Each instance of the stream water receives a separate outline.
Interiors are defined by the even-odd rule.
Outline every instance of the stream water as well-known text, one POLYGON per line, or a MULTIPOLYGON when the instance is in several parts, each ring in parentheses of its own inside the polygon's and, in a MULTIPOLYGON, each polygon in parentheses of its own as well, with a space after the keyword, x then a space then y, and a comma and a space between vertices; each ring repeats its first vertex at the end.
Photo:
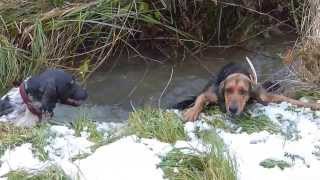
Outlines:
POLYGON ((54 120, 62 122, 74 120, 82 114, 79 112, 86 112, 89 117, 95 121, 116 122, 126 121, 128 117, 128 113, 134 109, 144 106, 148 106, 159 107, 157 106, 165 107, 169 104, 173 104, 190 96, 194 95, 201 90, 206 83, 211 73, 215 73, 225 64, 231 62, 246 63, 245 56, 250 57, 257 71, 259 80, 266 77, 280 69, 282 65, 280 55, 284 53, 286 49, 294 43, 295 37, 290 35, 284 36, 261 40, 255 40, 246 45, 247 48, 232 48, 226 49, 218 48, 210 48, 205 51, 198 58, 188 57, 182 62, 176 63, 160 63, 148 61, 146 64, 143 60, 140 61, 135 58, 121 58, 118 64, 109 69, 96 72, 86 83, 89 94, 89 98, 84 106, 80 108, 73 108, 60 105, 56 108, 54 120))

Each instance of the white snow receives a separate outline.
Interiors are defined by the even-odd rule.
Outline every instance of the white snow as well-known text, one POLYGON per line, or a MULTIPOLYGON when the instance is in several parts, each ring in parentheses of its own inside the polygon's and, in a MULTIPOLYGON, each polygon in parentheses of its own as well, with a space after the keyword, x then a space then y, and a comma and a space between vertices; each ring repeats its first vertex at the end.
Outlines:
MULTIPOLYGON (((31 144, 24 144, 11 150, 7 150, 4 155, 0 158, 0 177, 12 170, 23 169, 29 171, 42 169, 52 164, 57 165, 63 169, 67 175, 73 179, 90 180, 108 179, 113 180, 126 180, 128 179, 151 180, 163 179, 163 171, 157 167, 161 160, 161 156, 165 156, 173 147, 179 148, 188 147, 196 148, 199 152, 208 151, 209 147, 196 137, 194 133, 196 129, 209 130, 214 128, 202 120, 192 123, 190 122, 185 124, 185 129, 189 137, 188 141, 178 141, 173 145, 161 142, 155 139, 149 139, 139 138, 134 135, 122 138, 112 143, 100 147, 93 152, 90 147, 95 144, 88 140, 89 133, 82 132, 80 137, 76 137, 74 130, 68 128, 63 126, 52 126, 50 129, 52 136, 49 140, 49 145, 45 147, 49 154, 49 160, 46 162, 42 162, 33 155, 31 144), (80 154, 90 154, 88 157, 74 161, 71 159, 80 154)), ((228 132, 221 129, 216 130, 225 143, 231 155, 236 160, 238 177, 239 180, 267 180, 271 179, 280 180, 299 180, 303 178, 309 180, 320 180, 320 157, 314 154, 320 153, 320 112, 314 112, 309 109, 303 108, 294 108, 286 103, 280 104, 272 104, 268 106, 262 106, 258 105, 251 109, 253 115, 264 114, 268 116, 272 121, 280 126, 282 133, 274 134, 264 131, 249 134, 243 133, 228 132), (259 165, 263 161, 267 159, 284 160, 293 166, 282 170, 278 167, 270 168, 265 168, 259 165)), ((106 137, 113 133, 123 125, 108 123, 102 123, 97 126, 98 130, 104 132, 106 137)), ((210 118, 203 115, 206 119, 210 118)))
POLYGON ((91 153, 90 147, 95 144, 87 139, 89 135, 85 132, 81 133, 81 137, 76 137, 74 134, 74 130, 68 128, 63 126, 52 126, 50 129, 51 132, 55 134, 55 136, 48 141, 50 142, 46 148, 44 149, 48 150, 49 154, 49 159, 55 159, 53 160, 61 159, 70 160, 71 158, 81 154, 91 153))
MULTIPOLYGON (((11 150, 7 150, 0 160, 0 177, 6 174, 11 171, 17 170, 34 171, 39 171, 46 167, 50 165, 55 165, 62 168, 67 175, 76 178, 79 171, 77 166, 72 162, 72 158, 73 158, 79 155, 87 154, 91 154, 92 152, 90 148, 94 143, 88 140, 89 134, 86 132, 82 132, 80 137, 75 136, 74 130, 69 128, 65 126, 51 126, 48 133, 52 134, 48 140, 48 145, 44 148, 48 153, 48 161, 42 163, 32 152, 32 145, 29 143, 23 144, 11 150)), ((108 131, 106 126, 100 125, 106 133, 108 131)))
POLYGON ((156 166, 161 162, 160 155, 166 153, 171 149, 171 145, 157 141, 157 140, 139 139, 135 136, 130 136, 121 139, 109 145, 104 146, 97 149, 95 153, 85 159, 75 162, 78 166, 81 173, 81 179, 100 180, 110 179, 119 180, 137 179, 141 180, 145 179, 146 180, 152 179, 153 180, 163 180, 163 173, 161 169, 156 166))
POLYGON ((320 168, 320 162, 317 157, 313 154, 315 150, 316 145, 320 145, 320 121, 319 117, 313 117, 313 112, 308 109, 300 108, 293 111, 288 109, 289 105, 285 102, 280 104, 273 104, 265 107, 261 106, 256 108, 255 110, 263 111, 272 121, 277 123, 282 127, 282 131, 286 132, 288 124, 294 124, 289 131, 295 128, 296 136, 292 137, 291 139, 279 134, 273 135, 265 131, 251 134, 244 133, 238 134, 233 134, 220 130, 219 134, 229 148, 230 152, 235 156, 238 166, 238 174, 240 180, 267 180, 271 179, 288 180, 298 180, 304 178, 310 180, 320 180, 320 173, 318 172, 320 168), (291 168, 286 168, 283 170, 277 167, 270 169, 260 166, 259 163, 264 160, 269 158, 276 160, 284 160, 293 165, 291 168), (294 160, 285 155, 290 155, 296 157, 294 160))
POLYGON ((32 154, 32 144, 28 143, 27 143, 15 148, 12 150, 7 150, 1 158, 0 158, 0 179, 4 179, 6 178, 1 178, 3 176, 11 171, 22 169, 28 171, 40 170, 46 168, 47 164, 43 162, 42 162, 38 159, 32 154))

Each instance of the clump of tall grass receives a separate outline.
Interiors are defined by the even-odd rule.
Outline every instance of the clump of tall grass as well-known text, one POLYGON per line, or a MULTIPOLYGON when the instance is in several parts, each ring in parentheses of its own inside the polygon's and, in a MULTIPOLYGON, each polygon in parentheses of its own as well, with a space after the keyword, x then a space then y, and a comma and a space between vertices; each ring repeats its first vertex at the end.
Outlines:
POLYGON ((236 169, 236 165, 235 163, 225 150, 224 144, 223 142, 214 131, 204 131, 199 133, 200 139, 204 140, 206 144, 210 145, 210 150, 207 152, 200 152, 195 149, 190 148, 178 149, 176 148, 171 151, 164 157, 159 165, 165 173, 165 177, 171 180, 181 180, 179 179, 188 180, 237 180, 236 169))
POLYGON ((161 141, 170 143, 174 143, 178 140, 187 140, 187 135, 184 129, 183 123, 179 117, 173 112, 168 112, 156 109, 148 109, 143 109, 130 113, 128 121, 129 131, 135 134, 140 137, 147 138, 155 138, 161 141))
POLYGON ((28 66, 28 62, 25 57, 25 52, 22 50, 14 47, 4 35, 3 37, 0 33, 0 80, 1 78, 0 85, 0 93, 2 93, 7 86, 13 82, 20 79, 24 76, 29 73, 28 66))
POLYGON ((86 132, 89 133, 89 140, 90 140, 97 143, 103 141, 103 137, 104 137, 103 133, 98 131, 97 129, 97 125, 91 120, 85 112, 82 112, 80 116, 75 120, 73 124, 73 128, 75 131, 75 135, 80 137, 82 132, 86 132))
MULTIPOLYGON (((149 27, 153 26, 153 29, 164 29, 173 34, 178 34, 185 38, 188 35, 177 29, 169 23, 159 21, 162 17, 159 9, 148 1, 139 0, 135 1, 111 0, 104 0, 80 1, 72 3, 56 0, 52 0, 47 2, 36 0, 34 1, 11 1, 0 8, 0 35, 6 36, 9 40, 11 46, 17 48, 27 51, 29 59, 40 61, 47 65, 62 65, 65 67, 72 67, 72 70, 80 71, 86 69, 83 73, 87 73, 98 68, 112 56, 118 47, 121 51, 125 47, 137 51, 134 46, 130 45, 130 40, 134 40, 141 34, 144 27, 149 27), (90 61, 88 69, 80 67, 87 66, 90 61)), ((32 67, 37 70, 37 65, 32 67)))
POLYGON ((14 171, 9 172, 6 176, 8 180, 66 180, 70 179, 64 172, 63 170, 55 166, 53 166, 39 172, 33 173, 26 172, 22 170, 14 171))
POLYGON ((0 156, 8 149, 10 149, 20 145, 24 143, 31 143, 34 151, 37 156, 40 160, 46 160, 48 157, 47 151, 45 150, 45 146, 46 146, 48 142, 47 141, 49 135, 48 132, 48 127, 45 125, 40 125, 39 127, 29 128, 24 128, 4 123, 0 123, 0 156))
MULTIPOLYGON (((319 74, 320 66, 319 52, 320 42, 319 38, 320 36, 320 24, 319 26, 320 18, 319 10, 320 6, 320 2, 318 1, 308 0, 304 1, 300 0, 295 0, 300 4, 299 15, 300 16, 296 16, 296 22, 300 36, 298 42, 294 48, 294 52, 293 57, 295 61, 293 70, 298 76, 302 80, 309 83, 316 84, 318 87, 310 86, 314 90, 319 90, 320 78, 319 74)), ((304 88, 310 91, 310 89, 304 88)))
POLYGON ((47 43, 45 37, 44 31, 41 23, 38 19, 34 26, 33 36, 32 34, 33 39, 31 43, 31 47, 30 51, 25 50, 20 48, 16 46, 12 42, 7 36, 0 34, 0 80, 1 78, 0 85, 0 92, 1 92, 17 81, 20 81, 26 77, 35 73, 38 72, 44 62, 45 64, 45 56, 47 43))

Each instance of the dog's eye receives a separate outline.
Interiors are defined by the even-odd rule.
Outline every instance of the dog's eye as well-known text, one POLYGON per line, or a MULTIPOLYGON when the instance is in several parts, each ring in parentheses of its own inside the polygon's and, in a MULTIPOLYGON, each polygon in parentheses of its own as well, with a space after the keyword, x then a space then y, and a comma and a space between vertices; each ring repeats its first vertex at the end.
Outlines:
POLYGON ((230 94, 233 93, 233 89, 231 88, 226 88, 226 93, 230 94))

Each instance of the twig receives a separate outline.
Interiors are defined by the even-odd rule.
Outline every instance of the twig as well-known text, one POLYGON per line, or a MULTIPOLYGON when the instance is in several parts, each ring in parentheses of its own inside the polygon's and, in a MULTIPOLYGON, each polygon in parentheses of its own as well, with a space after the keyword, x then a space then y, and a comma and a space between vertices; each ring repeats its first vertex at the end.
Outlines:
POLYGON ((249 65, 251 70, 253 74, 253 80, 256 85, 258 83, 257 78, 257 74, 255 69, 250 59, 246 56, 246 60, 249 65))
POLYGON ((171 83, 174 71, 173 69, 174 69, 172 66, 171 71, 170 77, 165 87, 160 96, 158 100, 158 106, 160 110, 161 108, 161 101, 162 97, 166 91, 170 84, 171 83))

